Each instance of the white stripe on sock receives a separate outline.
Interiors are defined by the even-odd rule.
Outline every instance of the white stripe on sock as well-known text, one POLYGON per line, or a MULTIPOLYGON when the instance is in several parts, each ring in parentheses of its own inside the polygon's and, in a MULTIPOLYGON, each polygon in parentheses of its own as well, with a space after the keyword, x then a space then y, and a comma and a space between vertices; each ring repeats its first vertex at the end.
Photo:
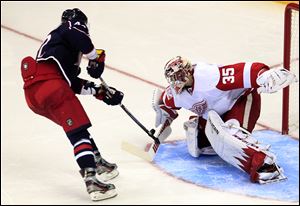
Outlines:
POLYGON ((88 155, 93 155, 94 156, 93 152, 89 151, 83 151, 85 152, 81 152, 75 156, 75 158, 76 160, 83 156, 88 155))
POLYGON ((86 139, 81 139, 81 140, 77 142, 74 144, 74 148, 80 144, 85 143, 83 142, 91 144, 90 140, 86 139))

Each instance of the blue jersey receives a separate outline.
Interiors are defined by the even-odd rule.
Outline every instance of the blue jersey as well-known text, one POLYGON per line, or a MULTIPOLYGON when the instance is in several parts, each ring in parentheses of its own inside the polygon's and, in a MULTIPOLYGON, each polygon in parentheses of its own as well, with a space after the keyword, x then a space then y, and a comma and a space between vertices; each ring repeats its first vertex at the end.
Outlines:
POLYGON ((94 46, 90 38, 87 26, 77 21, 68 21, 62 24, 52 31, 49 34, 39 49, 37 53, 36 60, 37 62, 44 61, 55 61, 62 74, 71 87, 73 83, 76 84, 79 78, 77 77, 80 73, 80 69, 79 65, 83 54, 88 54, 94 50, 94 46))

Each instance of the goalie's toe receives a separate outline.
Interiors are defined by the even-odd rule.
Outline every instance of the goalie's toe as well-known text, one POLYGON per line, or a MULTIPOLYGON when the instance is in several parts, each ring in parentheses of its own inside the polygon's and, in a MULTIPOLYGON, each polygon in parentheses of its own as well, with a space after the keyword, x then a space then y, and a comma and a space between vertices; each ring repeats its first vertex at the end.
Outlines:
POLYGON ((282 181, 288 178, 283 175, 284 170, 275 163, 271 165, 265 164, 257 171, 258 173, 258 181, 260 184, 264 184, 274 182, 282 181))

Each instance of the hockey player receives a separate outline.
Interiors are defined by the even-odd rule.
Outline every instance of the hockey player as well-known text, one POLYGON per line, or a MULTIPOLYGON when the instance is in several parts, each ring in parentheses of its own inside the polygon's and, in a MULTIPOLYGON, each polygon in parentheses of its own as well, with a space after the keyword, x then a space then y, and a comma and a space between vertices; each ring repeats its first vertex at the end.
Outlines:
POLYGON ((93 95, 95 99, 100 100, 109 105, 116 105, 120 104, 123 98, 123 93, 112 87, 107 90, 102 84, 98 85, 93 82, 82 79, 78 77, 81 71, 79 66, 82 56, 85 55, 89 60, 87 68, 88 74, 92 77, 98 79, 104 71, 105 51, 100 49, 95 49, 90 37, 87 25, 88 21, 87 16, 80 10, 75 8, 65 10, 62 15, 61 19, 61 23, 57 28, 50 32, 46 39, 42 44, 38 51, 35 59, 29 56, 23 59, 21 65, 21 71, 24 82, 24 90, 27 104, 32 111, 49 119, 61 126, 64 130, 69 140, 73 146, 75 158, 80 168, 80 173, 84 179, 87 190, 92 200, 96 201, 113 197, 117 195, 114 184, 107 184, 102 181, 106 181, 116 177, 119 173, 117 169, 117 165, 106 161, 101 155, 93 139, 87 129, 91 127, 91 123, 85 111, 76 95, 93 95), (101 181, 97 179, 96 174, 100 175, 101 181))
POLYGON ((197 157, 201 154, 218 154, 222 159, 250 175, 251 182, 266 183, 285 179, 282 168, 277 165, 275 155, 269 151, 270 146, 260 144, 251 134, 260 115, 261 103, 260 92, 273 93, 289 85, 297 80, 295 75, 283 68, 270 69, 267 65, 257 62, 246 62, 229 65, 220 65, 203 63, 201 62, 193 64, 187 59, 178 56, 168 61, 164 68, 164 73, 169 85, 164 91, 156 89, 153 98, 153 107, 156 112, 156 127, 162 125, 158 136, 161 143, 169 136, 172 130, 170 126, 172 122, 178 115, 177 110, 184 108, 196 114, 184 123, 188 150, 192 156, 197 157))

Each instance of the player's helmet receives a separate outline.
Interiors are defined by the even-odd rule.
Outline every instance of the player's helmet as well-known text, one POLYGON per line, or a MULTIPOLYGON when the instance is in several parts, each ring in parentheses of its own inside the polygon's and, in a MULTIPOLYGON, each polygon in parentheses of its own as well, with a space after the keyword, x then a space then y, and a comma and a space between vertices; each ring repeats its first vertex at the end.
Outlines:
POLYGON ((175 91, 178 94, 182 92, 182 90, 188 81, 189 80, 188 75, 190 75, 190 74, 192 70, 192 66, 189 60, 186 59, 181 57, 182 56, 178 56, 174 58, 173 58, 167 62, 164 68, 164 71, 165 77, 170 85, 175 91))
POLYGON ((87 24, 88 20, 86 15, 79 9, 77 8, 73 8, 75 9, 68 9, 64 11, 61 18, 61 22, 63 23, 70 20, 73 20, 81 22, 85 24, 87 24))

